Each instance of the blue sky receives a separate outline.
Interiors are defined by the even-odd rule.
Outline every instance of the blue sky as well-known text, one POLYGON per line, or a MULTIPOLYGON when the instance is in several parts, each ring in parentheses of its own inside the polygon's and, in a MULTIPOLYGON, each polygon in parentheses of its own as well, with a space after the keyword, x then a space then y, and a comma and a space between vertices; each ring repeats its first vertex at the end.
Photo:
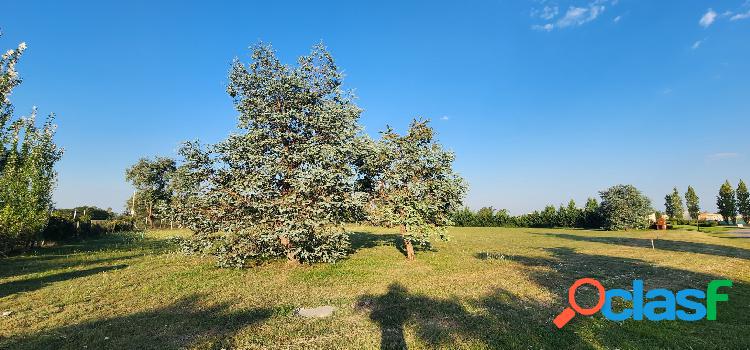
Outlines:
POLYGON ((689 183, 697 189, 704 209, 715 210, 715 194, 724 179, 750 181, 750 97, 750 1, 547 1, 438 2, 434 1, 322 2, 220 2, 80 1, 67 4, 49 1, 14 1, 5 3, 0 14, 0 49, 10 49, 25 40, 29 47, 19 67, 25 83, 11 96, 18 114, 27 114, 35 104, 42 114, 56 112, 59 144, 67 150, 58 167, 60 181, 54 197, 59 208, 88 203, 121 211, 131 190, 124 180, 124 169, 142 156, 173 155, 180 141, 195 139, 213 143, 225 137, 235 126, 236 114, 224 89, 232 58, 248 59, 247 47, 260 40, 272 43, 287 63, 307 52, 313 44, 323 40, 346 73, 346 86, 356 90, 366 132, 374 134, 388 123, 402 131, 415 115, 431 118, 442 142, 457 154, 456 168, 471 184, 466 203, 473 208, 489 205, 519 214, 574 198, 578 203, 617 182, 637 185, 662 209, 665 195, 676 185, 683 192, 689 183))

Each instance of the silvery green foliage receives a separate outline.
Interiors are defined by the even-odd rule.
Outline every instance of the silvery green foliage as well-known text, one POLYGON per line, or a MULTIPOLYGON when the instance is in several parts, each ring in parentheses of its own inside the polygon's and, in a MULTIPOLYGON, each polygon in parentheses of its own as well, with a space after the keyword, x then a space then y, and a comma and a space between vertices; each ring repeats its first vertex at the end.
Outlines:
POLYGON ((53 140, 55 132, 54 116, 50 115, 41 128, 36 125, 36 110, 28 117, 12 120, 13 107, 9 99, 12 89, 21 82, 15 67, 26 46, 22 43, 14 50, 8 50, 0 59, 0 254, 19 248, 24 248, 34 243, 38 235, 47 225, 52 204, 51 194, 55 184, 56 176, 53 165, 61 158, 62 150, 58 149, 53 140))
POLYGON ((606 190, 600 192, 601 200, 600 208, 605 229, 612 230, 642 229, 647 228, 649 224, 648 217, 653 211, 651 207, 650 199, 643 195, 638 189, 631 185, 615 185, 606 190))
POLYGON ((434 137, 434 131, 425 120, 414 120, 405 136, 399 135, 389 128, 383 132, 380 142, 370 146, 374 149, 362 170, 365 175, 361 181, 371 192, 371 201, 368 210, 371 221, 378 225, 389 227, 404 227, 406 231, 405 239, 417 244, 426 245, 433 234, 447 240, 445 227, 452 225, 451 214, 460 207, 467 188, 463 179, 452 170, 454 154, 444 150, 434 137))
POLYGON ((259 44, 252 48, 252 61, 247 65, 235 60, 229 75, 228 91, 239 114, 238 130, 219 144, 203 147, 197 142, 186 143, 179 153, 185 158, 174 179, 175 205, 182 223, 196 232, 196 239, 205 239, 216 231, 224 235, 225 246, 219 253, 226 265, 239 266, 246 265, 246 260, 265 256, 269 253, 285 255, 290 259, 305 262, 331 262, 343 258, 349 246, 341 223, 360 210, 366 195, 356 188, 357 169, 353 163, 357 159, 360 130, 357 122, 361 111, 352 101, 352 97, 341 88, 342 76, 330 55, 322 45, 315 46, 309 55, 300 57, 296 66, 282 65, 269 45, 259 44))

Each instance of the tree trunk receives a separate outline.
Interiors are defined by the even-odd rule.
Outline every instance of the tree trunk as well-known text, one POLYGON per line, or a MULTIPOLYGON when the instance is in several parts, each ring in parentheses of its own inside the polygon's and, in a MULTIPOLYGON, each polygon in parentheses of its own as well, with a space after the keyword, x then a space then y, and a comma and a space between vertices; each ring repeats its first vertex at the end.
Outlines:
POLYGON ((280 243, 285 249, 287 258, 287 262, 290 264, 297 264, 300 262, 299 261, 292 250, 292 246, 290 241, 288 237, 284 236, 280 236, 279 239, 280 243))
POLYGON ((407 256, 407 260, 411 261, 415 260, 415 255, 413 245, 411 241, 406 238, 406 233, 407 233, 405 225, 401 225, 400 228, 400 232, 405 248, 407 256))
POLYGON ((147 223, 150 228, 153 229, 154 227, 152 216, 152 204, 150 204, 146 207, 148 207, 147 212, 147 223))

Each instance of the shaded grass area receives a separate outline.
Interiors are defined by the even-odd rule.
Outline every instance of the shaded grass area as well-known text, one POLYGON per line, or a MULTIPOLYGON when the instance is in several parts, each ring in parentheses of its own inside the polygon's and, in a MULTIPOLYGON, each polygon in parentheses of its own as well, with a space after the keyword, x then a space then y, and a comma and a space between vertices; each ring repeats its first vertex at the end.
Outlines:
MULTIPOLYGON (((351 227, 352 256, 338 264, 291 267, 281 261, 250 270, 217 269, 210 258, 177 255, 167 238, 184 232, 157 231, 146 234, 119 234, 92 241, 38 250, 31 254, 0 260, 0 312, 12 312, 0 319, 0 349, 81 349, 274 348, 284 349, 341 348, 421 349, 426 348, 539 348, 628 349, 651 348, 750 348, 750 240, 729 239, 731 235, 678 231, 611 232, 574 230, 487 228, 452 228, 452 242, 437 242, 429 249, 419 251, 415 262, 406 262, 396 231, 365 227, 351 227), (718 320, 693 322, 607 321, 600 316, 578 317, 560 331, 550 321, 565 307, 567 288, 580 277, 595 277, 608 288, 626 288, 636 278, 645 280, 646 288, 704 289, 710 279, 733 279, 729 303, 720 303, 718 320), (312 320, 296 317, 294 308, 333 305, 338 309, 330 318, 312 320)), ((593 305, 594 291, 582 289, 577 298, 582 305, 593 305)))

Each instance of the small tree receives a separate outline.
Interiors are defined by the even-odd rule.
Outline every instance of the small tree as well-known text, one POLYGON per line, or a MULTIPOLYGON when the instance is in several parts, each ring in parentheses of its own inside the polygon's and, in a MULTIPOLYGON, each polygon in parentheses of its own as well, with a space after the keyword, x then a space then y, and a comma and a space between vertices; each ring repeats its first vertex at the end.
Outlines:
POLYGON ((135 164, 126 170, 126 178, 136 189, 135 197, 128 200, 134 207, 132 210, 136 216, 145 218, 147 226, 153 227, 153 218, 164 216, 167 212, 172 195, 170 189, 169 182, 172 175, 176 169, 176 165, 173 159, 162 157, 157 157, 153 160, 146 158, 142 158, 135 164))
POLYGON ((495 226, 495 219, 494 215, 495 211, 493 207, 481 207, 477 212, 475 216, 475 222, 476 226, 483 227, 491 227, 495 226))
POLYGON ((683 218, 684 214, 684 210, 682 200, 676 186, 671 194, 666 195, 665 200, 666 213, 671 220, 678 220, 683 218))
POLYGON ((688 186, 687 192, 685 194, 685 199, 687 206, 687 208, 690 218, 697 221, 700 213, 699 198, 696 193, 692 186, 688 186))
POLYGON ((588 198, 585 207, 583 211, 583 226, 587 228, 598 228, 602 227, 601 213, 599 204, 595 198, 588 198))
POLYGON ((16 50, 9 50, 0 57, 0 254, 19 248, 25 248, 35 244, 39 234, 47 225, 52 205, 52 193, 56 180, 54 165, 62 155, 62 150, 58 149, 53 140, 55 132, 54 115, 50 115, 40 129, 36 124, 36 109, 32 110, 31 117, 12 120, 14 110, 9 98, 12 91, 21 81, 15 67, 27 45, 21 43, 16 50))
POLYGON ((477 226, 476 214, 468 207, 464 207, 456 211, 452 215, 452 220, 455 226, 462 227, 468 227, 477 226))
POLYGON ((428 121, 414 120, 405 136, 398 135, 390 128, 383 132, 381 141, 376 145, 376 151, 370 157, 366 169, 367 183, 373 183, 369 215, 372 221, 380 225, 399 228, 408 260, 415 260, 414 244, 427 245, 432 235, 437 235, 442 239, 446 239, 445 227, 451 225, 450 214, 460 206, 467 187, 462 178, 453 171, 452 166, 454 155, 442 149, 441 145, 435 140, 433 129, 428 125, 428 121))
POLYGON ((737 205, 738 213, 742 216, 743 220, 746 224, 750 221, 750 194, 746 185, 744 181, 740 180, 736 191, 737 205))
POLYGON ((728 180, 720 187, 719 193, 717 197, 717 206, 719 213, 723 217, 725 222, 729 224, 735 221, 735 218, 737 214, 737 204, 735 196, 735 192, 732 187, 728 180))
POLYGON ((580 216, 582 215, 582 211, 576 207, 575 201, 571 199, 566 206, 560 205, 558 208, 555 219, 552 226, 567 227, 575 227, 580 224, 581 221, 580 216))
POLYGON ((609 230, 643 229, 649 226, 648 216, 653 212, 650 200, 642 194, 638 189, 631 185, 617 185, 599 193, 602 199, 601 206, 601 211, 604 223, 604 227, 609 230))

